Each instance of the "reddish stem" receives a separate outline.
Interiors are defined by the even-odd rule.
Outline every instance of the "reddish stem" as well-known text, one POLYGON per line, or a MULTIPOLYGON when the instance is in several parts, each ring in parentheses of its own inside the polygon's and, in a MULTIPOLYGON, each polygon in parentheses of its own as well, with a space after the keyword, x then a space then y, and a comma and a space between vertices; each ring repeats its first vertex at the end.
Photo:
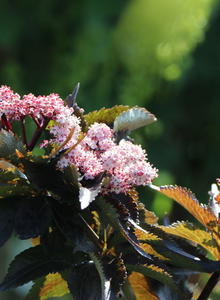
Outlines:
POLYGON ((32 118, 38 128, 42 127, 41 126, 38 120, 32 115, 31 116, 32 118))
POLYGON ((44 121, 41 127, 38 127, 35 132, 33 136, 31 141, 30 142, 27 146, 28 150, 31 151, 32 151, 41 135, 44 130, 48 124, 50 120, 48 119, 44 119, 44 121))
POLYGON ((4 113, 1 118, 2 122, 3 129, 8 130, 13 132, 13 129, 11 124, 7 119, 6 115, 4 113))
POLYGON ((24 116, 21 120, 21 124, 22 134, 22 140, 24 144, 24 146, 25 144, 27 148, 28 147, 27 142, 27 138, 25 124, 25 118, 24 116))

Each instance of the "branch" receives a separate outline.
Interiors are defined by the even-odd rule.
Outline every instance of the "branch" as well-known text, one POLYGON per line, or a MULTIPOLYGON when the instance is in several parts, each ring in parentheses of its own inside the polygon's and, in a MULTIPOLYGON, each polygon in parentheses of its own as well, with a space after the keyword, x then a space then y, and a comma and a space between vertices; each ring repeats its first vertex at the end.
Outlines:
POLYGON ((197 300, 207 300, 208 298, 215 286, 218 282, 220 278, 220 271, 213 273, 209 279, 200 295, 197 300))

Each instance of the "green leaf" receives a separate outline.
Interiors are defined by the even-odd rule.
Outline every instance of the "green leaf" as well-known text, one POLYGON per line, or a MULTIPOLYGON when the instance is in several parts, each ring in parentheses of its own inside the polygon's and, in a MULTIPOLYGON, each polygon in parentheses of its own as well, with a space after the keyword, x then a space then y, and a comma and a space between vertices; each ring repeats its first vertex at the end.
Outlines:
POLYGON ((113 124, 114 121, 116 117, 120 115, 121 113, 130 109, 130 107, 129 106, 125 106, 119 105, 120 106, 115 106, 111 108, 103 108, 97 111, 94 111, 84 115, 88 127, 92 125, 92 124, 96 122, 101 123, 105 123, 109 125, 113 124))
MULTIPOLYGON (((45 280, 42 287, 41 288, 38 295, 40 295, 40 300, 44 300, 53 298, 54 297, 60 297, 70 293, 66 280, 64 280, 60 273, 55 273, 53 274, 48 274, 45 278, 45 280)), ((31 298, 34 299, 36 298, 31 298)))
POLYGON ((136 107, 135 107, 123 112, 115 119, 113 129, 115 132, 122 131, 131 131, 150 124, 156 121, 157 120, 155 116, 144 108, 136 107))

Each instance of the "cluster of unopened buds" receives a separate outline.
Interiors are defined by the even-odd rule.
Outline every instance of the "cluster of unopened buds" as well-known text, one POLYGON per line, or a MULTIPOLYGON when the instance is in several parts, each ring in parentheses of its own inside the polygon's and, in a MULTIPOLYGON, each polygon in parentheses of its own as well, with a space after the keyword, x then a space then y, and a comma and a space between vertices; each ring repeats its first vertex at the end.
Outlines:
POLYGON ((103 192, 127 193, 133 186, 137 186, 149 184, 157 175, 157 171, 147 160, 146 152, 139 146, 126 139, 121 139, 119 142, 114 139, 114 132, 107 124, 94 122, 84 133, 82 131, 80 118, 75 113, 74 108, 69 106, 56 94, 51 94, 47 96, 35 96, 31 94, 26 95, 22 98, 16 93, 6 86, 0 86, 0 108, 1 128, 14 133, 13 123, 18 120, 21 125, 21 132, 22 140, 27 150, 31 151, 38 145, 45 150, 49 146, 55 147, 60 147, 59 151, 72 149, 58 161, 57 168, 62 170, 69 165, 74 164, 84 180, 92 180, 101 174, 106 174, 109 179, 103 188, 103 192), (36 125, 36 129, 30 141, 27 140, 27 136, 25 122, 28 118, 32 119, 36 125), (41 135, 46 130, 49 134, 49 138, 42 141, 41 135))

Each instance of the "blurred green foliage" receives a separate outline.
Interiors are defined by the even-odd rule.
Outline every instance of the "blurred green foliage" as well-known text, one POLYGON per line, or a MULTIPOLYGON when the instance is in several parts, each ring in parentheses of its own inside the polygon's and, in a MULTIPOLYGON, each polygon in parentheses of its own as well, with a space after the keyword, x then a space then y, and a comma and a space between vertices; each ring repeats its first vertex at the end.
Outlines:
MULTIPOLYGON (((136 140, 148 149, 149 160, 161 171, 160 184, 176 183, 191 188, 204 201, 208 199, 207 191, 218 175, 220 137, 219 133, 220 87, 219 83, 220 73, 220 40, 219 36, 220 12, 218 2, 213 0, 129 0, 114 0, 110 1, 88 0, 75 1, 65 0, 61 1, 55 0, 40 1, 26 0, 1 0, 0 5, 0 83, 9 85, 16 91, 22 94, 32 92, 38 94, 57 92, 63 97, 70 93, 77 82, 81 82, 81 89, 78 98, 79 104, 88 111, 105 106, 109 107, 115 104, 141 105, 146 107, 158 116, 159 122, 135 133, 136 140)), ((154 195, 142 189, 144 201, 162 217, 165 211, 171 214, 171 219, 187 218, 185 212, 171 203, 158 197, 152 202, 154 195)))

